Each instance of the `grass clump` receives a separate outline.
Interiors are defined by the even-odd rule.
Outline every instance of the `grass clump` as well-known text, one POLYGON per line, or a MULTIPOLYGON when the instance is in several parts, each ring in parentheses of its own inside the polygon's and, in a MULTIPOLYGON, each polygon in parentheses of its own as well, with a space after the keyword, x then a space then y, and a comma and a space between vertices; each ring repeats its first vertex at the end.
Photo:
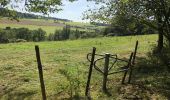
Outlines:
POLYGON ((103 94, 101 90, 102 80, 102 75, 95 70, 93 72, 91 83, 91 97, 94 99, 126 99, 130 98, 153 99, 169 99, 169 73, 165 64, 160 60, 155 57, 150 55, 145 55, 153 50, 150 47, 150 45, 156 44, 157 35, 144 35, 142 36, 113 37, 106 37, 89 39, 75 40, 71 40, 51 42, 38 42, 18 43, 0 44, 0 71, 3 73, 0 73, 0 99, 5 100, 13 96, 17 99, 37 99, 41 98, 41 91, 39 82, 37 65, 34 48, 35 45, 39 45, 43 67, 45 84, 47 93, 47 98, 55 100, 56 99, 84 99, 84 95, 87 78, 88 73, 89 63, 86 58, 86 54, 91 52, 92 47, 96 47, 98 55, 99 54, 109 53, 114 54, 118 54, 118 57, 128 59, 130 54, 134 49, 135 43, 137 39, 139 42, 139 46, 137 56, 137 60, 132 80, 133 84, 129 84, 121 85, 122 73, 109 76, 108 79, 108 88, 112 96, 108 97, 109 96, 103 94))

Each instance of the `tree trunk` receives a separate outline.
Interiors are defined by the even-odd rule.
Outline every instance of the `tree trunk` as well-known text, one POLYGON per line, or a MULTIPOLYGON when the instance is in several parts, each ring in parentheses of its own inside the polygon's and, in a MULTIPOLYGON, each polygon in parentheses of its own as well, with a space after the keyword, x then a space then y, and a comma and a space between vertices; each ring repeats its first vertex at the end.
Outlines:
POLYGON ((161 27, 158 31, 159 31, 158 40, 158 52, 161 52, 163 48, 163 31, 161 27))
POLYGON ((163 38, 164 40, 163 35, 163 25, 162 27, 163 23, 162 18, 158 12, 158 19, 157 17, 158 23, 158 35, 159 33, 158 38, 158 52, 160 53, 162 51, 163 47, 163 38))

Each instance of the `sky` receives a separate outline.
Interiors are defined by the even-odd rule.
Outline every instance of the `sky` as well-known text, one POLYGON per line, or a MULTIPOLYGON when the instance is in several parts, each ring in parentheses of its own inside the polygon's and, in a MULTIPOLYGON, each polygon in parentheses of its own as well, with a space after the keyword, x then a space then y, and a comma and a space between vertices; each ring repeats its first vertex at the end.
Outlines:
MULTIPOLYGON (((89 22, 89 20, 82 20, 83 17, 82 13, 87 10, 91 8, 92 8, 92 9, 100 6, 101 5, 96 5, 95 2, 87 2, 87 0, 79 0, 72 2, 67 1, 69 0, 62 0, 63 6, 61 6, 62 10, 56 13, 50 14, 51 17, 55 17, 58 18, 71 20, 77 22, 89 22)), ((19 4, 19 7, 13 8, 16 10, 21 12, 25 12, 29 13, 28 12, 24 10, 24 4, 26 3, 21 1, 19 4)), ((11 3, 15 6, 15 2, 13 2, 11 3)), ((35 14, 42 15, 38 13, 37 13, 35 14)), ((16 3, 16 4, 18 7, 18 3, 16 3)))
POLYGON ((82 18, 83 18, 82 14, 84 11, 89 9, 90 8, 94 8, 96 6, 94 2, 88 2, 85 0, 80 0, 72 2, 69 2, 65 0, 63 2, 64 6, 61 7, 63 10, 55 14, 50 14, 51 16, 59 18, 67 19, 72 20, 78 22, 84 22, 88 21, 89 20, 85 20, 83 21, 82 18))

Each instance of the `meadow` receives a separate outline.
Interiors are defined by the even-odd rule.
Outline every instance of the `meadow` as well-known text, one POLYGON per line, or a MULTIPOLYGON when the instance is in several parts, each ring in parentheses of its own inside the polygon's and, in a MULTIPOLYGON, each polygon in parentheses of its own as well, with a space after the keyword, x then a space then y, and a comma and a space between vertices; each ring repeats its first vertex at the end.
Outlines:
MULTIPOLYGON (((8 100, 12 98, 14 100, 34 100, 41 99, 41 93, 36 59, 34 46, 39 45, 44 74, 44 78, 46 87, 47 97, 49 99, 55 100, 66 99, 85 99, 84 96, 85 89, 88 72, 89 67, 89 63, 86 58, 86 54, 92 52, 92 47, 97 47, 97 54, 103 54, 107 52, 113 54, 117 54, 121 58, 128 58, 130 54, 134 49, 136 40, 139 40, 139 46, 137 56, 138 58, 143 57, 147 57, 147 53, 151 51, 152 46, 156 44, 157 35, 140 35, 138 36, 112 37, 104 37, 89 39, 73 40, 50 42, 36 42, 18 43, 0 44, 0 97, 1 100, 8 100)), ((108 85, 109 90, 112 96, 108 97, 109 96, 103 94, 101 90, 102 80, 102 75, 95 70, 94 71, 92 76, 91 87, 91 95, 94 100, 113 99, 124 99, 129 95, 127 91, 134 91, 132 87, 138 86, 134 85, 121 85, 122 73, 109 76, 108 85), (126 93, 121 91, 126 91, 126 93)), ((158 92, 148 93, 148 91, 139 92, 138 96, 144 99, 167 98, 162 94, 158 94, 158 92)), ((137 88, 138 91, 142 91, 141 89, 137 88)), ((142 76, 143 80, 146 76, 142 76)))
POLYGON ((57 30, 62 30, 63 27, 49 26, 42 26, 28 25, 23 25, 25 26, 18 24, 0 24, 0 28, 4 28, 8 27, 15 28, 27 28, 31 30, 35 30, 39 28, 44 29, 42 30, 46 31, 47 34, 54 33, 56 29, 57 30))
MULTIPOLYGON (((4 18, 0 20, 0 28, 4 28, 8 27, 15 28, 27 28, 31 30, 35 30, 39 28, 44 29, 42 30, 46 31, 47 35, 51 33, 53 34, 55 31, 56 30, 62 30, 65 25, 77 26, 85 28, 93 27, 93 29, 97 29, 95 28, 100 29, 105 27, 103 26, 98 26, 92 25, 89 23, 74 22, 70 22, 60 21, 54 22, 54 20, 37 19, 19 19, 19 22, 18 22, 14 20, 9 20, 6 18, 4 18)), ((79 28, 77 28, 81 31, 94 31, 92 30, 85 29, 79 28)), ((72 30, 76 30, 76 28, 71 28, 72 30)))

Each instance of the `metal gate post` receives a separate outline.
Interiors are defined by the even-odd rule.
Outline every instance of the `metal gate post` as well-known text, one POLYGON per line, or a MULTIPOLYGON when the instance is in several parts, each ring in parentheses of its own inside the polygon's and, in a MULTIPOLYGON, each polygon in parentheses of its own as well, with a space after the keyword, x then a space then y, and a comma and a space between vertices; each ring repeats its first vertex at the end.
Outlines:
POLYGON ((103 92, 107 93, 107 86, 106 88, 107 80, 108 73, 109 61, 110 55, 111 54, 107 53, 105 55, 105 60, 104 71, 103 80, 103 84, 102 88, 103 92))

